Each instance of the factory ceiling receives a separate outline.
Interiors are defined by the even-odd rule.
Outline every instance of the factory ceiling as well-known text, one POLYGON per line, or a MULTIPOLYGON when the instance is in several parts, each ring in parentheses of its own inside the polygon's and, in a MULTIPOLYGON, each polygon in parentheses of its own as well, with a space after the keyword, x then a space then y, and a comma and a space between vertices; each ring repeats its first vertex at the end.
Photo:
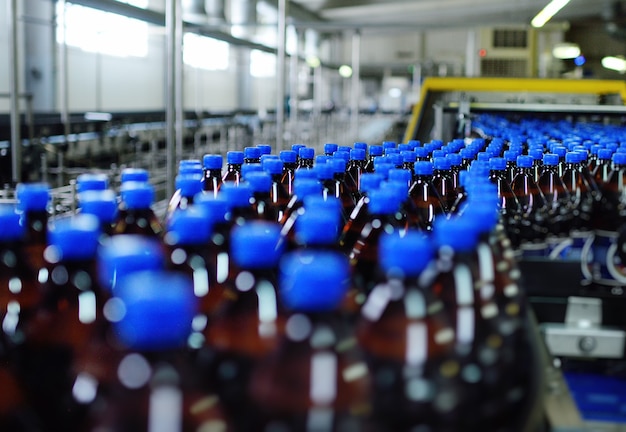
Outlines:
MULTIPOLYGON (((428 29, 509 24, 529 24, 532 18, 547 4, 549 0, 291 0, 294 7, 312 12, 322 20, 318 27, 352 27, 377 28, 410 27, 428 29)), ((617 15, 621 17, 625 2, 621 0, 572 0, 553 18, 553 22, 595 20, 609 20, 617 15)))

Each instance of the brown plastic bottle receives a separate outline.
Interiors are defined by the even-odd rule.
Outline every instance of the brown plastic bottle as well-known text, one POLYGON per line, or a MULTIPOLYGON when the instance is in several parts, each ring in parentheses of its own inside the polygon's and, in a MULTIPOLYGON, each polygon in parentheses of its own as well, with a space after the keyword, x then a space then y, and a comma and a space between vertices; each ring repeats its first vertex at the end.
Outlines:
POLYGON ((119 212, 117 221, 113 230, 114 235, 125 234, 135 234, 155 238, 161 238, 164 229, 151 207, 154 201, 155 193, 154 187, 150 184, 146 182, 135 182, 131 181, 123 183, 120 189, 121 201, 120 207, 124 210, 119 212))
POLYGON ((369 385, 370 375, 359 349, 351 341, 351 335, 341 316, 337 311, 345 295, 348 266, 346 257, 336 252, 312 250, 302 250, 286 255, 281 264, 280 293, 289 315, 277 350, 256 364, 251 375, 249 390, 256 417, 254 423, 256 430, 267 430, 275 428, 286 431, 319 430, 330 431, 367 430, 370 411, 369 385))
POLYGON ((26 231, 24 241, 24 245, 26 256, 29 266, 37 271, 45 267, 45 262, 43 253, 47 245, 48 219, 49 218, 48 207, 50 199, 50 189, 48 184, 44 183, 21 183, 17 185, 16 194, 18 201, 17 208, 22 217, 22 224, 26 227, 26 231))

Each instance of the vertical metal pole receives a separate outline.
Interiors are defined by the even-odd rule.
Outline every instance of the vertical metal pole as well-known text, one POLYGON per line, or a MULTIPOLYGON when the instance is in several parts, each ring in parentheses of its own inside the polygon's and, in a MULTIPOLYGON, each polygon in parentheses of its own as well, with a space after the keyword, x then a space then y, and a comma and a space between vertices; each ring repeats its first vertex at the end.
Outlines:
POLYGON ((294 26, 294 36, 295 38, 294 51, 291 56, 290 61, 290 122, 292 134, 292 138, 294 141, 298 141, 297 135, 298 127, 298 112, 299 98, 298 94, 299 80, 299 35, 300 31, 294 26))
POLYGON ((278 31, 277 46, 278 50, 277 57, 276 88, 277 99, 276 120, 276 138, 277 142, 276 149, 278 151, 282 150, 284 146, 283 137, 284 139, 285 99, 285 84, 286 30, 287 4, 287 0, 278 0, 278 31))
POLYGON ((171 197, 174 192, 176 165, 176 140, 175 107, 176 102, 175 95, 175 74, 176 70, 175 59, 175 49, 176 39, 175 26, 177 7, 176 7, 180 0, 166 0, 166 98, 165 102, 166 106, 166 196, 171 197))
POLYGON ((20 126, 19 95, 19 78, 18 55, 18 33, 17 28, 18 24, 17 13, 17 0, 8 0, 9 34, 10 55, 9 56, 10 102, 11 137, 12 173, 12 182, 16 184, 21 180, 21 147, 20 126))
POLYGON ((183 44, 183 33, 182 0, 176 0, 175 29, 174 59, 175 65, 175 94, 176 142, 176 155, 177 161, 181 160, 183 156, 184 108, 183 96, 183 58, 182 54, 183 44))
POLYGON ((353 139, 358 139, 359 119, 359 107, 360 85, 360 55, 361 35, 359 30, 355 30, 352 37, 352 56, 351 60, 352 66, 351 89, 350 101, 351 115, 350 121, 351 125, 350 129, 353 139))
MULTIPOLYGON (((61 101, 61 121, 64 127, 64 137, 66 144, 69 140, 69 137, 71 130, 69 110, 69 74, 67 48, 67 34, 66 29, 67 23, 66 4, 65 0, 59 0, 62 16, 63 28, 62 26, 63 42, 60 48, 59 71, 61 76, 59 94, 61 101)), ((61 153, 57 158, 58 162, 58 182, 62 182, 63 158, 61 153)))

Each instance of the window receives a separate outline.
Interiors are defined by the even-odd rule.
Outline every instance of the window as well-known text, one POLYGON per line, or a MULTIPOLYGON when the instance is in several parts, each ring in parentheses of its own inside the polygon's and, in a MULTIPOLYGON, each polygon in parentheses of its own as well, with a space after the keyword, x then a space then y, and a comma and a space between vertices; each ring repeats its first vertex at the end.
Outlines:
MULTIPOLYGON (((57 28, 56 37, 58 43, 66 42, 68 46, 76 47, 88 52, 95 52, 113 56, 124 57, 132 56, 145 57, 148 53, 148 23, 116 14, 74 4, 67 2, 64 15, 61 3, 57 3, 57 28), (65 34, 63 30, 65 26, 65 34)), ((149 0, 126 0, 122 2, 141 7, 147 7, 149 0)))
POLYGON ((183 37, 183 62, 188 65, 194 67, 209 70, 224 70, 228 69, 229 61, 229 47, 228 43, 211 38, 191 33, 185 33, 183 37))
POLYGON ((254 77, 274 77, 276 73, 276 55, 257 50, 252 50, 250 56, 250 75, 254 77))

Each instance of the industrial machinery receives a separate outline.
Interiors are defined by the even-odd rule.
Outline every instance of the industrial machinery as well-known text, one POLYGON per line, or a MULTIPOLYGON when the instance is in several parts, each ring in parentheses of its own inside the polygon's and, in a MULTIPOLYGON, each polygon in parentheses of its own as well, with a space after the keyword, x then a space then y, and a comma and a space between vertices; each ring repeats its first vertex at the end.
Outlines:
MULTIPOLYGON (((626 372, 626 279, 620 270, 622 265, 620 254, 624 246, 623 235, 613 242, 606 253, 610 276, 599 279, 591 275, 590 264, 594 233, 590 232, 580 254, 573 256, 555 253, 544 256, 526 253, 522 248, 517 250, 523 283, 547 351, 545 409, 552 430, 582 430, 590 425, 596 430, 620 430, 618 424, 626 422, 624 393, 626 372)), ((512 121, 531 118, 574 123, 588 123, 623 126, 626 120, 626 83, 622 81, 508 79, 497 78, 428 78, 423 82, 419 104, 415 105, 404 140, 420 140, 424 143, 436 138, 447 142, 455 138, 481 137, 490 140, 473 122, 482 114, 501 116, 512 121)), ((562 240, 566 248, 573 243, 570 237, 562 240)))

